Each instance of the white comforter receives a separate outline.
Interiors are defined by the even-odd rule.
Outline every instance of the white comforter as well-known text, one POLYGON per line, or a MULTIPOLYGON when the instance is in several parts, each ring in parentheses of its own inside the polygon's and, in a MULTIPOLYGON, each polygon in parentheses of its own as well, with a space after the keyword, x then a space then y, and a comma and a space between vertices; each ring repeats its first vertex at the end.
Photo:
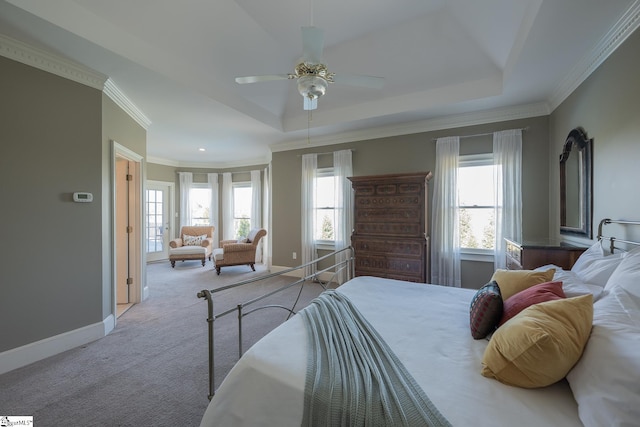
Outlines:
MULTIPOLYGON (((488 341, 472 339, 469 328, 469 305, 475 291, 368 277, 357 277, 339 288, 360 310, 386 341, 441 413, 455 426, 581 426, 575 401, 566 381, 541 389, 529 390, 508 386, 480 375, 482 356, 488 341)), ((217 391, 202 419, 201 426, 299 426, 302 418, 307 355, 306 348, 307 339, 304 325, 298 316, 294 316, 251 347, 229 373, 217 391)))

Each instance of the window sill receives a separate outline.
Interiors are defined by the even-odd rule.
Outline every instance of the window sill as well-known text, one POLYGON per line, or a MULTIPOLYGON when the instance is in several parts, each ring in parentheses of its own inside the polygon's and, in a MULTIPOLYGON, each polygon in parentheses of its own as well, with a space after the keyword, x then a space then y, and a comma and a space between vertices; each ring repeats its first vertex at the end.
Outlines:
POLYGON ((332 242, 316 242, 315 245, 317 250, 321 250, 334 251, 335 249, 335 244, 332 242))
POLYGON ((493 253, 488 254, 484 253, 480 253, 472 252, 461 251, 460 257, 461 261, 487 262, 494 263, 494 258, 495 258, 493 253))

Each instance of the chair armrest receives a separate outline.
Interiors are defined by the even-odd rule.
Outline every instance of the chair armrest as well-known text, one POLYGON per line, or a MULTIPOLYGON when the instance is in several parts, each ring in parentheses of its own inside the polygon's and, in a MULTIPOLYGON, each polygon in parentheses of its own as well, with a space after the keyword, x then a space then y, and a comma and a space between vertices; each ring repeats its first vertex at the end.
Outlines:
POLYGON ((206 238, 202 240, 201 245, 203 247, 212 247, 213 245, 213 239, 211 238, 206 238))
POLYGON ((224 245, 237 243, 237 240, 223 240, 219 242, 220 247, 223 247, 224 245))
POLYGON ((175 239, 174 239, 169 242, 169 246, 172 248, 176 248, 184 246, 181 238, 177 238, 175 239))
POLYGON ((254 249, 252 244, 245 243, 240 243, 234 242, 236 243, 229 243, 224 245, 223 247, 224 253, 239 252, 249 251, 254 249))

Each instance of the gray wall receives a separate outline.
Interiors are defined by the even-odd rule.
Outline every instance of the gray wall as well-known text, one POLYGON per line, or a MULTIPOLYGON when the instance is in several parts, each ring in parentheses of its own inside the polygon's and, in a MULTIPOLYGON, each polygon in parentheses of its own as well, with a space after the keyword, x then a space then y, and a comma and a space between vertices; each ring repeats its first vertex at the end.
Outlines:
MULTIPOLYGON (((499 130, 528 127, 523 136, 523 233, 525 238, 546 237, 548 233, 548 156, 548 117, 537 117, 440 131, 369 140, 337 145, 273 153, 272 200, 272 264, 279 266, 296 266, 300 260, 292 260, 292 252, 301 253, 301 199, 300 195, 301 155, 309 152, 326 153, 349 148, 353 150, 353 170, 355 176, 424 171, 435 171, 435 138, 443 136, 484 134, 499 130)), ((464 286, 478 287, 487 282, 494 270, 493 264, 478 262, 462 262, 464 286)), ((480 136, 461 140, 461 154, 492 152, 492 135, 480 136)), ((432 188, 430 188, 429 202, 432 196, 432 188)))
POLYGON ((165 165, 153 163, 147 163, 147 179, 152 180, 177 183, 177 178, 176 167, 174 166, 165 165))
POLYGON ((110 160, 107 139, 112 138, 146 154, 146 133, 113 105, 105 101, 100 91, 0 56, 0 178, 2 185, 0 192, 0 233, 7 244, 0 246, 2 265, 0 269, 0 352, 100 322, 111 312, 110 276, 111 240, 104 235, 111 218, 104 213, 112 209, 103 202, 109 189, 105 176, 110 160), (71 194, 76 191, 93 192, 93 203, 73 203, 71 194))
POLYGON ((5 244, 0 245, 0 299, 2 306, 0 313, 0 352, 91 324, 102 321, 102 275, 101 198, 102 194, 101 169, 101 118, 102 92, 4 58, 0 56, 0 140, 2 145, 0 159, 1 202, 0 234, 5 244), (72 194, 76 191, 93 192, 95 202, 83 204, 72 202, 72 194))
MULTIPOLYGON (((550 159, 552 178, 550 182, 550 222, 555 233, 559 230, 559 157, 564 142, 570 130, 578 126, 583 127, 589 137, 593 138, 594 160, 593 181, 594 229, 593 233, 596 238, 598 222, 604 218, 640 220, 640 198, 638 194, 640 151, 640 79, 637 74, 640 67, 640 31, 636 31, 581 85, 550 115, 550 159)), ((640 231, 629 228, 618 231, 631 238, 640 239, 640 231)), ((617 227, 608 227, 613 230, 617 227)))

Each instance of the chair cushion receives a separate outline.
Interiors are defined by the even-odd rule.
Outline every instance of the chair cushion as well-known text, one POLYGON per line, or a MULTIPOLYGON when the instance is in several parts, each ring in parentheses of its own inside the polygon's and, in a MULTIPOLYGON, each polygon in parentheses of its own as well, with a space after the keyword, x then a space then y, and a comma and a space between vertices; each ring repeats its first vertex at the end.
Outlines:
POLYGON ((197 255, 199 254, 206 255, 206 248, 201 246, 183 246, 176 248, 170 248, 169 251, 170 255, 197 255))
POLYGON ((214 248, 212 254, 213 258, 217 261, 225 259, 224 258, 224 252, 222 248, 214 248))

